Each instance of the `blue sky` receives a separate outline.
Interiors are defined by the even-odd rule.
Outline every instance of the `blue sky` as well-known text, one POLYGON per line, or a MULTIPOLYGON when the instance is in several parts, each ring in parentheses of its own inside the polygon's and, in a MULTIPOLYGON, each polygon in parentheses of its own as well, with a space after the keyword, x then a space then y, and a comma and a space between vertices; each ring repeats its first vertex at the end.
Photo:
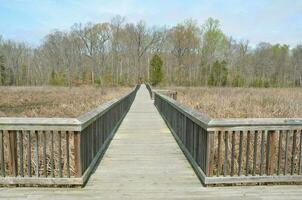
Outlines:
POLYGON ((141 19, 147 22, 150 26, 157 25, 165 25, 172 26, 186 19, 191 18, 197 20, 200 25, 209 17, 213 17, 219 19, 221 23, 223 31, 228 35, 240 40, 249 40, 252 45, 265 41, 273 43, 284 43, 289 44, 293 47, 302 42, 302 0, 194 0, 184 0, 182 1, 174 0, 89 0, 0 0, 0 34, 6 39, 11 39, 19 41, 24 41, 33 45, 39 45, 46 34, 55 29, 64 30, 68 30, 74 23, 101 22, 108 21, 113 17, 117 15, 125 16, 128 22, 135 22, 141 19))

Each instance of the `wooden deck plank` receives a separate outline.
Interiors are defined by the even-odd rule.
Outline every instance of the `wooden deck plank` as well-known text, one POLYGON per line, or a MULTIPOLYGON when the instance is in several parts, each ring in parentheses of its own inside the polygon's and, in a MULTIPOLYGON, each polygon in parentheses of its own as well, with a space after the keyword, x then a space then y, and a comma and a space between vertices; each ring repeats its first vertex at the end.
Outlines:
POLYGON ((173 137, 171 133, 150 99, 148 91, 142 85, 130 110, 118 130, 102 160, 90 178, 87 184, 84 188, 0 188, 0 199, 68 199, 82 199, 104 199, 108 200, 127 199, 209 199, 295 199, 300 199, 302 195, 302 186, 295 185, 291 186, 255 186, 233 187, 203 187, 173 137))

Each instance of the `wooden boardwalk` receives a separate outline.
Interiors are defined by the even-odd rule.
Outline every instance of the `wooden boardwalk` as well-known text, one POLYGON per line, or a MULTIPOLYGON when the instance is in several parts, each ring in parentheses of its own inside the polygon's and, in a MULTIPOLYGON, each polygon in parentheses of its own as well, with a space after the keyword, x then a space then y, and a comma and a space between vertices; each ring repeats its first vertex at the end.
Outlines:
POLYGON ((286 199, 302 199, 302 186, 256 186, 234 187, 203 187, 180 149, 174 139, 171 133, 150 99, 149 94, 145 86, 142 86, 130 110, 118 130, 109 147, 101 161, 90 178, 86 186, 82 188, 0 188, 0 199, 74 199, 138 199, 286 199))

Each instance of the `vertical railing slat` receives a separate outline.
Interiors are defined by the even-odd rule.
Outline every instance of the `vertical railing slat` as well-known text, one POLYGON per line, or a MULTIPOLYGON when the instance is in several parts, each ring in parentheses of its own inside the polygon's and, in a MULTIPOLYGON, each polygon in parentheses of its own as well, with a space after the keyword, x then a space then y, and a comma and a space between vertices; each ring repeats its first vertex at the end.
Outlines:
POLYGON ((260 161, 261 159, 260 164, 260 173, 261 177, 263 175, 264 167, 264 150, 265 146, 264 148, 265 139, 265 135, 266 131, 262 131, 261 138, 261 156, 260 161))
POLYGON ((283 135, 281 134, 283 134, 282 130, 279 130, 279 136, 278 140, 279 138, 278 151, 278 161, 277 166, 278 164, 277 169, 277 175, 280 175, 281 166, 281 162, 282 156, 281 158, 282 152, 282 141, 283 135))
POLYGON ((235 153, 235 136, 236 132, 234 130, 232 133, 232 143, 231 158, 231 171, 230 175, 233 176, 234 176, 234 167, 235 153))
POLYGON ((241 176, 242 166, 242 158, 243 142, 243 131, 240 131, 239 145, 239 149, 238 164, 238 176, 241 176))
POLYGON ((214 156, 214 132, 209 132, 205 131, 206 137, 207 135, 207 141, 206 139, 207 144, 206 155, 206 175, 210 177, 211 175, 212 177, 213 172, 214 156))
POLYGON ((24 159, 23 144, 23 131, 19 131, 18 133, 19 139, 19 155, 20 171, 20 176, 23 177, 24 177, 24 159))
POLYGON ((50 159, 51 175, 51 177, 55 177, 54 170, 54 132, 52 131, 50 132, 51 140, 51 144, 50 148, 51 146, 50 152, 51 150, 50 154, 51 152, 50 159))
POLYGON ((217 176, 220 176, 221 172, 221 147, 222 135, 221 131, 218 131, 218 157, 217 166, 218 164, 217 169, 217 176))
POLYGON ((271 175, 274 174, 275 166, 275 149, 276 143, 275 139, 276 135, 276 131, 271 130, 267 132, 267 140, 266 159, 266 173, 267 175, 271 175))
POLYGON ((0 130, 0 158, 1 170, 1 174, 4 178, 6 175, 5 171, 5 167, 4 152, 4 145, 3 136, 3 132, 4 131, 0 130))
POLYGON ((253 176, 257 175, 256 174, 257 168, 257 164, 258 148, 258 140, 257 142, 258 138, 258 133, 257 129, 254 133, 254 146, 253 161, 253 176))
POLYGON ((79 132, 74 132, 74 159, 75 167, 74 165, 75 171, 75 175, 76 177, 80 177, 82 174, 82 168, 81 151, 81 133, 79 132))
POLYGON ((59 176, 61 179, 62 175, 62 151, 61 136, 61 131, 58 131, 58 147, 59 153, 58 157, 59 155, 58 162, 58 170, 59 176))
POLYGON ((8 159, 10 174, 11 175, 15 177, 18 175, 17 158, 17 138, 16 136, 17 132, 15 131, 8 131, 8 138, 9 136, 8 145, 8 153, 9 161, 8 159))
POLYGON ((251 135, 250 131, 247 131, 247 139, 246 154, 246 174, 244 175, 248 176, 249 175, 249 171, 250 167, 249 162, 250 158, 249 160, 250 150, 250 135, 251 135))
POLYGON ((295 174, 294 173, 294 169, 295 171, 294 167, 296 154, 296 142, 297 132, 295 129, 293 132, 293 140, 292 149, 291 164, 291 175, 295 174))
POLYGON ((300 130, 300 153, 299 158, 300 156, 299 161, 299 173, 298 171, 299 175, 302 175, 302 130, 300 130))
POLYGON ((36 138, 35 147, 35 155, 36 169, 35 168, 36 172, 36 176, 39 177, 39 136, 38 131, 35 131, 35 140, 36 138))
POLYGON ((224 176, 227 176, 227 172, 228 158, 228 142, 229 140, 228 131, 225 131, 224 137, 225 136, 224 140, 225 146, 225 150, 224 165, 224 176))
POLYGON ((28 135, 28 150, 27 155, 28 153, 27 162, 28 162, 27 165, 27 169, 28 177, 31 177, 32 176, 31 169, 31 159, 32 161, 31 154, 31 132, 33 131, 27 131, 28 135))
POLYGON ((70 178, 70 167, 69 152, 69 133, 70 132, 66 131, 66 163, 67 177, 70 178))
POLYGON ((286 138, 285 149, 284 168, 283 174, 285 175, 287 174, 288 164, 288 151, 289 137, 289 132, 287 129, 286 134, 286 138))
POLYGON ((47 138, 46 131, 43 131, 43 162, 44 170, 43 174, 44 172, 44 177, 47 177, 47 163, 46 154, 47 138))
POLYGON ((267 140, 266 151, 266 174, 269 175, 270 161, 271 157, 270 159, 270 144, 271 146, 270 139, 270 131, 268 131, 267 134, 267 138, 266 142, 267 140))

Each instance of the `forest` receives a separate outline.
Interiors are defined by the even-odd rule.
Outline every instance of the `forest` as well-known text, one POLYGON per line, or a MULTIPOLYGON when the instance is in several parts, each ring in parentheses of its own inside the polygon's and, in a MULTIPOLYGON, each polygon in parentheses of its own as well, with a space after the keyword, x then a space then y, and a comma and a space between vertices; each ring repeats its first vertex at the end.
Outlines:
POLYGON ((16 86, 55 85, 65 86, 94 85, 106 86, 131 85, 156 79, 155 84, 180 86, 221 86, 244 87, 293 87, 302 85, 302 45, 291 47, 286 44, 273 44, 262 42, 256 45, 251 45, 248 40, 236 40, 222 31, 221 24, 217 19, 210 18, 200 25, 196 20, 190 19, 183 21, 172 27, 164 26, 148 26, 143 20, 136 23, 127 22, 124 17, 116 16, 111 21, 94 24, 75 24, 67 31, 54 30, 45 37, 39 46, 33 46, 25 43, 13 41, 0 37, 0 85, 8 86, 12 85, 16 86))

